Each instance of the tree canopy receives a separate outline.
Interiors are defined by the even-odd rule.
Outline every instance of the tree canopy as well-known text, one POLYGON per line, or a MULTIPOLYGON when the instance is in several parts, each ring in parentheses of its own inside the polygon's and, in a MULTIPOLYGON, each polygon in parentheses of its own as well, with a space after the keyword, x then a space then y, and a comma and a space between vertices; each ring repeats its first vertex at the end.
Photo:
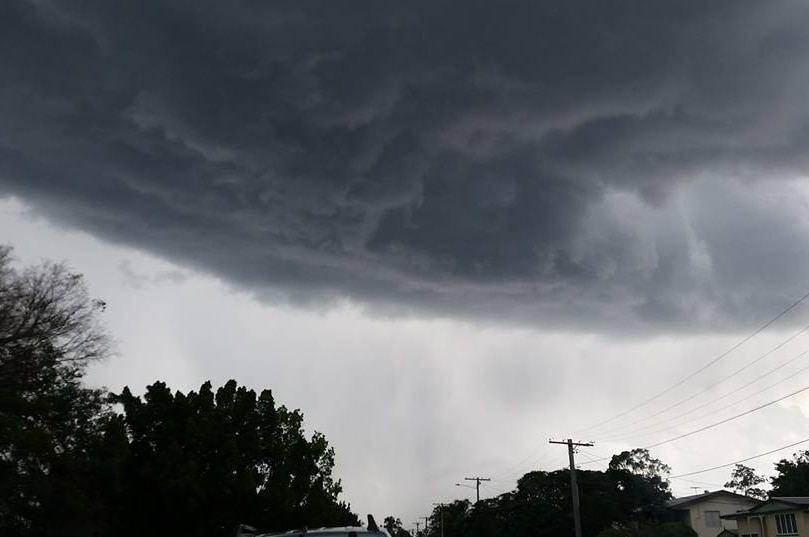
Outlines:
POLYGON ((766 480, 764 476, 756 474, 753 468, 740 464, 736 464, 732 472, 730 480, 724 484, 724 487, 737 492, 754 498, 763 499, 767 497, 766 491, 758 486, 766 480))
MULTIPOLYGON (((519 479, 515 490, 472 504, 464 499, 443 505, 443 537, 499 537, 505 535, 512 537, 533 537, 570 535, 574 532, 571 508, 570 475, 568 469, 530 472, 519 479)), ((643 528, 657 528, 664 519, 665 503, 670 497, 665 476, 657 472, 668 472, 667 467, 643 450, 622 453, 614 459, 615 463, 607 471, 581 470, 577 472, 584 535, 597 535, 600 531, 615 527, 629 527, 640 524, 643 528)), ((441 536, 441 507, 436 507, 431 515, 429 537, 441 536)))
POLYGON ((777 474, 771 478, 772 489, 771 496, 805 496, 809 490, 809 450, 805 450, 794 454, 791 460, 783 459, 776 463, 775 467, 777 474))
POLYGON ((232 380, 214 392, 210 383, 203 384, 198 392, 173 392, 162 381, 149 386, 141 399, 126 389, 114 400, 122 405, 126 433, 130 439, 124 477, 127 484, 123 501, 141 507, 131 513, 127 525, 133 535, 142 534, 155 525, 167 533, 180 532, 186 535, 209 535, 213 532, 224 532, 241 521, 265 530, 281 530, 309 526, 359 524, 345 503, 337 501, 342 485, 333 479, 334 452, 322 434, 304 435, 302 412, 277 405, 269 389, 257 394, 232 380))
POLYGON ((246 523, 269 531, 316 525, 344 525, 360 523, 347 504, 338 500, 342 484, 332 476, 335 453, 321 433, 305 434, 302 412, 277 405, 269 389, 258 393, 231 381, 216 390, 209 382, 186 394, 170 390, 164 382, 154 382, 141 397, 127 388, 117 395, 86 387, 82 382, 88 365, 109 355, 109 339, 99 320, 106 304, 89 296, 83 278, 63 265, 46 262, 20 270, 14 266, 10 248, 0 248, 0 526, 47 532, 51 535, 107 535, 180 534, 194 536, 225 534, 238 524, 246 523))
POLYGON ((0 526, 27 526, 45 522, 68 528, 81 526, 91 519, 101 519, 96 507, 101 489, 95 461, 103 462, 99 441, 108 413, 103 391, 85 388, 81 382, 87 363, 107 357, 110 340, 97 319, 105 304, 89 297, 83 278, 63 265, 46 262, 19 271, 12 262, 12 251, 6 247, 0 247, 0 432, 0 519, 0 526))

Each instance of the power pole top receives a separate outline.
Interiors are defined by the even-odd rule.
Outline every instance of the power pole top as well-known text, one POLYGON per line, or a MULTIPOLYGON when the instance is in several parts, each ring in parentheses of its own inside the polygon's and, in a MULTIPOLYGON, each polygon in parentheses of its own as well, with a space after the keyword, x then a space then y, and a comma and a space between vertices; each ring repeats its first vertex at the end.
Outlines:
POLYGON ((487 482, 492 480, 489 478, 471 477, 466 477, 465 480, 470 481, 476 481, 476 502, 480 502, 480 482, 487 482))
POLYGON ((562 440, 556 440, 550 439, 549 442, 551 444, 556 444, 571 445, 575 447, 591 447, 595 444, 592 442, 576 442, 570 439, 562 440))

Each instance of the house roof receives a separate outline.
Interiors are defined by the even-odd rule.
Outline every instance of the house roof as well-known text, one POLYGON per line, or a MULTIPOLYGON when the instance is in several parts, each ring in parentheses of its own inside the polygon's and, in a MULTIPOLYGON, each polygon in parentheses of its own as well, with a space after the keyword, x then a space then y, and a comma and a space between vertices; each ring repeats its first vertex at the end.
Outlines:
POLYGON ((792 503, 790 504, 809 506, 809 496, 800 496, 796 497, 772 497, 771 500, 776 500, 787 503, 792 503))
POLYGON ((732 519, 741 518, 754 514, 761 514, 775 512, 780 512, 809 510, 809 497, 771 497, 771 498, 757 505, 749 510, 734 514, 722 516, 722 518, 732 519))
POLYGON ((738 530, 736 529, 731 529, 725 528, 716 536, 719 537, 734 537, 738 536, 738 530))
POLYGON ((669 509, 680 509, 692 504, 717 498, 718 497, 730 497, 741 500, 745 500, 751 502, 755 505, 759 503, 759 501, 753 498, 724 490, 717 490, 719 491, 707 492, 701 494, 686 496, 669 500, 666 504, 669 509))

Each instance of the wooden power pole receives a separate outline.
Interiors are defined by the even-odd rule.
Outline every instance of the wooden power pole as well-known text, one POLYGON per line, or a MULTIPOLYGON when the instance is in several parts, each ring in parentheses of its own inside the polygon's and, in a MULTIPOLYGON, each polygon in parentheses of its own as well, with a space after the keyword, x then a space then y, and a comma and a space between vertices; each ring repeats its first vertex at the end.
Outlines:
POLYGON ((558 444, 567 445, 569 457, 571 488, 573 508, 574 525, 575 529, 575 537, 582 537, 580 513, 579 496, 576 474, 575 460, 574 459, 575 447, 583 446, 584 447, 593 446, 592 442, 585 443, 583 442, 575 442, 571 439, 559 441, 549 440, 550 444, 558 444))
POLYGON ((486 482, 491 481, 491 478, 472 477, 463 478, 467 481, 476 481, 476 502, 480 502, 480 482, 486 482))

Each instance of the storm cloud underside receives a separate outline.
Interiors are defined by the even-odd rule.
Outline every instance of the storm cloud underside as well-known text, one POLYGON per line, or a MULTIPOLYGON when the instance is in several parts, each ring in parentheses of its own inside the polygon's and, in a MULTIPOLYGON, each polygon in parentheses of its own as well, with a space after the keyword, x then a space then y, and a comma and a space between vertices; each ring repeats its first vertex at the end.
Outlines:
POLYGON ((319 304, 344 297, 382 308, 592 327, 734 325, 758 319, 806 291, 802 277, 809 268, 806 178, 809 162, 809 42, 809 4, 803 1, 533 1, 287 2, 173 0, 140 2, 13 0, 0 2, 0 195, 18 197, 53 220, 211 272, 270 299, 319 304))

